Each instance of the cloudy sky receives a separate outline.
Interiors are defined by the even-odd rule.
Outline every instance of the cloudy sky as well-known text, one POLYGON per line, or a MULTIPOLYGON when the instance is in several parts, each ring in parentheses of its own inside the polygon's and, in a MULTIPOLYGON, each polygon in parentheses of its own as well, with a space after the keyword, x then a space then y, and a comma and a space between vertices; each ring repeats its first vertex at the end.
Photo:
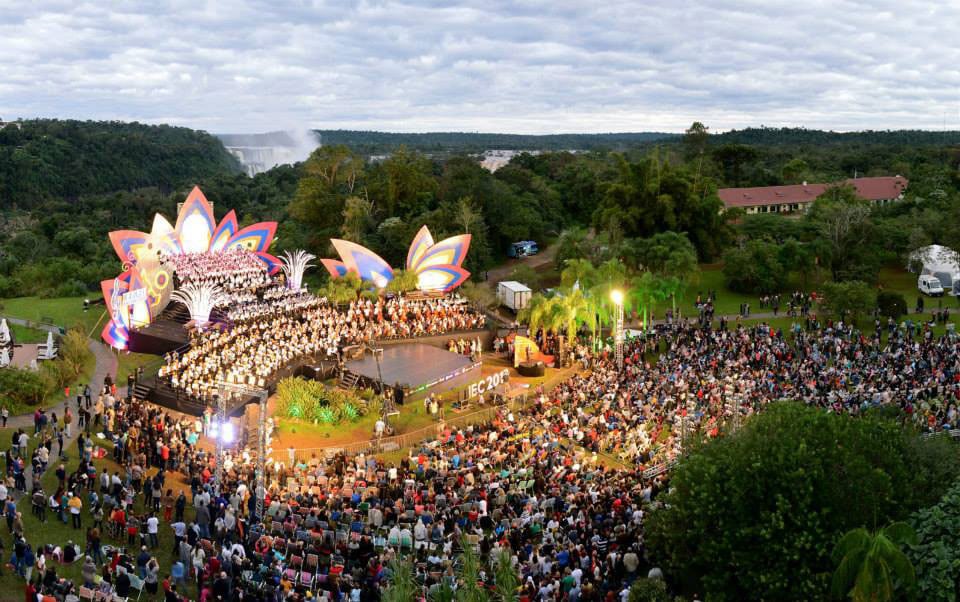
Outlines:
POLYGON ((881 0, 860 2, 844 0, 648 0, 633 2, 578 0, 443 2, 180 2, 68 1, 0 2, 0 117, 50 117, 129 120, 185 125, 217 133, 252 132, 301 127, 428 131, 445 130, 532 133, 620 131, 679 131, 699 119, 715 130, 753 126, 801 126, 842 130, 903 128, 960 129, 960 3, 956 1, 881 0))

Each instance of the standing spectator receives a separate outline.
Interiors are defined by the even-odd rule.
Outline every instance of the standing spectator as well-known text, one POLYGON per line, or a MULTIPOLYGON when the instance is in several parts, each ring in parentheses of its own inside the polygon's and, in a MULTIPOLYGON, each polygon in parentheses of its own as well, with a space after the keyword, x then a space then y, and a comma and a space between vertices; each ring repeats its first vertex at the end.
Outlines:
POLYGON ((75 492, 71 492, 68 504, 70 515, 71 515, 72 525, 74 529, 81 529, 81 512, 83 504, 81 498, 75 492))

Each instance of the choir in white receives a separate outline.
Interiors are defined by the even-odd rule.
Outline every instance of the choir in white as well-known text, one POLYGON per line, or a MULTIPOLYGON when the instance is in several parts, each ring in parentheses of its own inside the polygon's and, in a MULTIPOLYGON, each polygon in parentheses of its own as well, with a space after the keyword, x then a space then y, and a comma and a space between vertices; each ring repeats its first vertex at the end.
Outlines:
POLYGON ((211 281, 222 287, 231 301, 225 311, 230 323, 191 334, 189 351, 169 354, 158 375, 176 389, 200 400, 208 399, 217 391, 219 382, 265 387, 282 368, 305 357, 337 357, 344 347, 381 339, 416 337, 482 328, 486 318, 470 309, 463 299, 455 295, 412 301, 401 297, 369 299, 361 298, 341 307, 305 291, 294 292, 269 276, 263 264, 249 252, 231 251, 226 253, 177 256, 174 262, 179 282, 211 281))

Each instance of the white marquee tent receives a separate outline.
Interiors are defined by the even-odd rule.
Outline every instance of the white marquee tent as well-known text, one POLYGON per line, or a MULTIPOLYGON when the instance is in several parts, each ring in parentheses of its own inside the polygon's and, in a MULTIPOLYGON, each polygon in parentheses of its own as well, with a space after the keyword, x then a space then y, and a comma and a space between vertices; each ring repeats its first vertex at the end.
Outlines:
POLYGON ((940 245, 931 245, 917 249, 909 255, 908 269, 921 275, 932 275, 938 278, 945 291, 953 295, 960 294, 960 264, 958 254, 948 247, 940 245))

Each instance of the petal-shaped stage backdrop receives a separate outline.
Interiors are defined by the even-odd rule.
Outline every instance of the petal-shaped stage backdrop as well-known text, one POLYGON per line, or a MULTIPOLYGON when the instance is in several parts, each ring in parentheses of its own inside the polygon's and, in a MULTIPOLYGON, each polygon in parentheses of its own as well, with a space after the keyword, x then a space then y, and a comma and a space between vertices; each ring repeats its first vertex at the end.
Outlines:
POLYGON ((239 229, 235 211, 231 209, 220 223, 211 238, 209 249, 212 253, 223 250, 231 238, 233 238, 239 229))
POLYGON ((159 214, 155 214, 152 226, 151 234, 158 235, 166 234, 168 235, 175 234, 175 230, 174 228, 165 217, 158 213, 159 214))
POLYGON ((150 305, 149 300, 140 301, 130 304, 125 304, 123 298, 123 294, 145 287, 136 268, 131 268, 121 274, 114 279, 105 280, 101 282, 101 287, 111 319, 102 332, 103 339, 112 346, 119 349, 126 349, 129 341, 129 333, 132 325, 139 326, 150 322, 150 305))
POLYGON ((227 250, 237 248, 245 249, 254 252, 266 252, 273 240, 277 227, 277 222, 262 222, 243 228, 231 237, 224 247, 227 250))
POLYGON ((422 291, 432 291, 441 290, 444 292, 448 292, 459 286, 469 278, 471 273, 458 266, 447 264, 445 265, 434 265, 424 268, 417 272, 418 278, 418 289, 422 291))
POLYGON ((428 228, 425 224, 418 232, 411 243, 407 256, 406 265, 406 270, 414 270, 421 257, 435 244, 428 228))
POLYGON ((321 263, 328 271, 332 277, 340 277, 346 275, 348 271, 348 269, 344 263, 340 261, 332 259, 320 259, 321 263))
POLYGON ((272 255, 264 252, 256 252, 255 254, 266 266, 269 274, 273 275, 274 274, 281 269, 281 263, 279 259, 272 255))
POLYGON ((118 349, 126 349, 128 345, 129 331, 122 318, 114 309, 115 305, 114 296, 119 297, 126 289, 126 284, 122 281, 125 273, 116 278, 101 281, 101 289, 111 318, 105 326, 101 334, 104 341, 109 345, 118 349))
POLYGON ((471 242, 471 234, 464 234, 445 239, 427 249, 419 258, 412 267, 415 272, 419 273, 423 270, 430 267, 444 265, 460 266, 465 258, 471 242))
POLYGON ((216 225, 212 209, 199 187, 194 187, 188 196, 179 213, 175 229, 184 252, 191 253, 205 252, 209 249, 212 236, 216 225))
POLYGON ((115 251, 122 262, 125 263, 136 261, 140 248, 146 245, 148 234, 142 232, 130 230, 119 230, 110 232, 108 236, 115 251))
POLYGON ((375 253, 358 244, 349 241, 338 239, 331 239, 331 243, 337 251, 348 270, 355 271, 362 279, 373 282, 377 287, 382 288, 393 278, 393 271, 389 264, 375 253))

